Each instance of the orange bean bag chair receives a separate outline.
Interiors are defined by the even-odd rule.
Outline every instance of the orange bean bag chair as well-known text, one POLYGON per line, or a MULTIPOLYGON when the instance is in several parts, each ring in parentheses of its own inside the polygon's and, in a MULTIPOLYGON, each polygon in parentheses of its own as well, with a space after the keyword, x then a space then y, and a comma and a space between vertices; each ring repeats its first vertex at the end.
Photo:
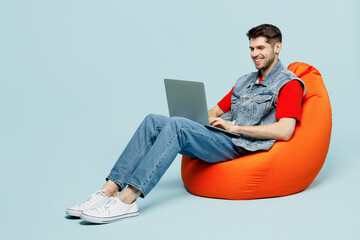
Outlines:
POLYGON ((302 115, 301 122, 297 124, 293 137, 287 142, 281 141, 277 141, 270 150, 249 155, 230 161, 213 164, 183 156, 182 161, 181 170, 182 178, 186 188, 193 194, 200 196, 215 198, 232 199, 251 199, 281 196, 292 194, 303 190, 310 185, 317 175, 322 167, 328 151, 330 141, 332 122, 331 108, 329 98, 321 76, 317 69, 307 64, 296 62, 289 65, 288 69, 296 74, 305 83, 306 89, 306 94, 303 100, 302 115))

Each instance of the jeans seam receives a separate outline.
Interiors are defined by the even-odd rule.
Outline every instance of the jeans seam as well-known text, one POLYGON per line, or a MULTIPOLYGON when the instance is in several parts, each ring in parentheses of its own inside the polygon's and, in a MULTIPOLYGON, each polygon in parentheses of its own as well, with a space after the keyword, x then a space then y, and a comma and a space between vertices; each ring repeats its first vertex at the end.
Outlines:
POLYGON ((139 158, 135 161, 134 162, 131 167, 127 172, 127 174, 122 177, 118 182, 122 182, 125 186, 123 187, 125 188, 127 184, 127 180, 139 163, 140 161, 144 156, 148 149, 150 145, 149 143, 152 138, 157 134, 155 132, 150 138, 149 136, 149 141, 147 141, 148 143, 144 149, 142 153, 139 158))
POLYGON ((134 163, 133 165, 132 163, 131 169, 128 170, 126 176, 125 174, 121 180, 122 182, 126 182, 126 178, 127 180, 128 178, 132 173, 136 167, 139 163, 140 161, 144 156, 147 151, 147 148, 148 150, 150 144, 147 144, 140 156, 134 163))
MULTIPOLYGON (((153 175, 153 174, 157 168, 169 146, 172 145, 175 139, 178 135, 178 132, 182 129, 179 129, 172 138, 169 142, 164 150, 162 155, 159 157, 154 166, 152 169, 151 173, 149 175, 144 182, 144 183, 141 184, 141 188, 142 188, 146 185, 148 184, 149 180, 153 175)), ((144 192, 143 194, 145 195, 144 192)))

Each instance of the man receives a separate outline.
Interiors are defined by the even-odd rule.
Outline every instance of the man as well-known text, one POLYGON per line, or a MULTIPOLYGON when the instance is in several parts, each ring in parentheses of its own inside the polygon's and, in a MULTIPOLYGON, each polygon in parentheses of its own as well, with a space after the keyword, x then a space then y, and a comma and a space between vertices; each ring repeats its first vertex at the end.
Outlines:
POLYGON ((264 24, 251 29, 247 34, 250 41, 251 57, 258 71, 240 77, 236 82, 232 90, 216 106, 209 110, 209 119, 211 125, 223 128, 229 131, 241 134, 239 138, 233 138, 221 132, 207 128, 200 124, 184 118, 175 117, 171 118, 152 114, 146 117, 113 167, 104 186, 86 201, 73 207, 68 208, 66 212, 69 215, 80 217, 84 220, 95 223, 105 223, 123 218, 139 215, 136 200, 139 196, 144 198, 158 182, 175 158, 178 153, 191 157, 195 157, 207 162, 214 163, 231 160, 257 151, 270 149, 276 140, 287 141, 292 137, 296 124, 300 120, 302 96, 306 92, 303 82, 292 73, 284 68, 278 58, 282 44, 282 36, 280 30, 272 25, 264 24))

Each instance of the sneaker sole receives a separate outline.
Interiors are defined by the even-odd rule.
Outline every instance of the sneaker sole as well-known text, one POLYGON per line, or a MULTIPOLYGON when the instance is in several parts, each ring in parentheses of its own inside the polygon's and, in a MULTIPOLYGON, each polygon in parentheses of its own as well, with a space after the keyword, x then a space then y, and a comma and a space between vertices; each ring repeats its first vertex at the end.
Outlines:
POLYGON ((66 212, 66 214, 74 217, 80 217, 81 213, 80 211, 72 210, 71 209, 67 209, 66 212))
POLYGON ((108 223, 116 221, 122 219, 131 217, 135 217, 139 215, 139 212, 133 212, 135 213, 130 213, 117 216, 113 217, 97 217, 84 214, 80 214, 80 218, 85 221, 92 223, 97 223, 99 224, 104 223, 108 223))

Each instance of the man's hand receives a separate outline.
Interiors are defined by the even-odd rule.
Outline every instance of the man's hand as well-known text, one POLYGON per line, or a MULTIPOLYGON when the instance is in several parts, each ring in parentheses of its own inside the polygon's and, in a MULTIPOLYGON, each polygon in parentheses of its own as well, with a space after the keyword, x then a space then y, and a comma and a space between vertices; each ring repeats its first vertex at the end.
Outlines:
POLYGON ((290 140, 294 132, 296 124, 296 118, 282 118, 277 122, 270 124, 258 126, 238 126, 231 123, 219 117, 225 113, 217 106, 216 106, 209 110, 209 124, 215 127, 221 128, 227 130, 227 131, 249 136, 260 139, 273 139, 286 141, 290 140))
POLYGON ((209 120, 210 125, 216 127, 221 128, 223 129, 231 132, 234 126, 234 125, 227 121, 221 118, 217 117, 210 117, 209 120))

